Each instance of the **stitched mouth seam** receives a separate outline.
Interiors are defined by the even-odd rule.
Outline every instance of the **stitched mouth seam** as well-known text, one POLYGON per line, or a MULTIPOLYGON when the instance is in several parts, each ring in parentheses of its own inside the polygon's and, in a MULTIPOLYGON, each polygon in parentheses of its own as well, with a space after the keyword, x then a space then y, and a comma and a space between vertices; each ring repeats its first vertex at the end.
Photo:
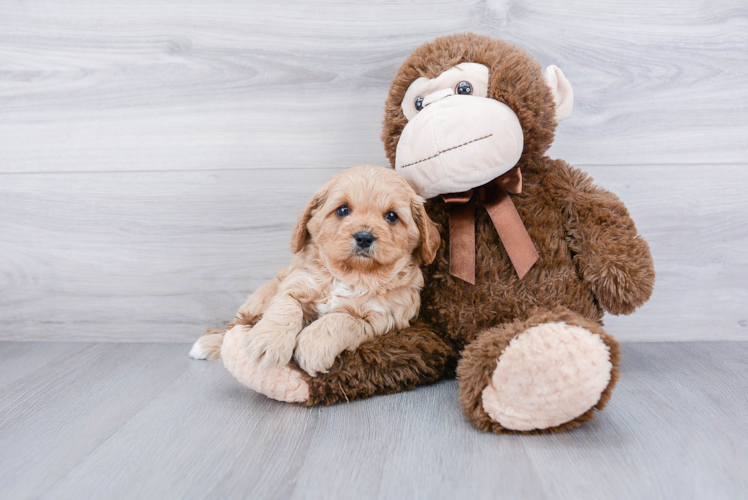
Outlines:
POLYGON ((408 167, 419 163, 424 162, 437 157, 444 153, 448 152, 478 141, 491 137, 493 135, 492 133, 487 135, 464 143, 444 150, 440 151, 435 154, 431 156, 415 162, 402 166, 403 169, 408 167))

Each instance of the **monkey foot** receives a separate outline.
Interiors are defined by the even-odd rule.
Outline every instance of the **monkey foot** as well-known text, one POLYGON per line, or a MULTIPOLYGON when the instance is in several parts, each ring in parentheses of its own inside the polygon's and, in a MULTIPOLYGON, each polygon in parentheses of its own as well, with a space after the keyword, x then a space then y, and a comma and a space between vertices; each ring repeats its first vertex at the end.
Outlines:
POLYGON ((609 384, 613 367, 609 348, 600 336, 580 326, 569 325, 563 322, 550 322, 531 327, 512 339, 499 357, 489 383, 482 392, 482 406, 490 418, 507 430, 524 431, 542 430, 559 426, 578 418, 590 410, 599 402, 604 391, 609 384))
POLYGON ((239 382, 255 391, 273 399, 285 402, 302 403, 309 399, 309 387, 300 372, 287 366, 269 369, 261 369, 254 363, 249 361, 245 349, 245 336, 249 334, 250 327, 246 325, 238 325, 226 332, 221 351, 221 357, 226 368, 239 382))

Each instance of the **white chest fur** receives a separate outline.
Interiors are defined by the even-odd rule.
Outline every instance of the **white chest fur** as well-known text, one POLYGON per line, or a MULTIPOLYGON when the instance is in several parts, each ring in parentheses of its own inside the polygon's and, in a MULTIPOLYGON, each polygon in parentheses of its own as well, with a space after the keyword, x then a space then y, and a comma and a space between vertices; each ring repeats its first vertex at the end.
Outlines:
POLYGON ((376 293, 366 289, 347 284, 339 280, 334 279, 318 302, 316 309, 319 315, 324 315, 336 310, 347 304, 355 304, 359 309, 375 311, 382 313, 386 312, 376 297, 376 293))

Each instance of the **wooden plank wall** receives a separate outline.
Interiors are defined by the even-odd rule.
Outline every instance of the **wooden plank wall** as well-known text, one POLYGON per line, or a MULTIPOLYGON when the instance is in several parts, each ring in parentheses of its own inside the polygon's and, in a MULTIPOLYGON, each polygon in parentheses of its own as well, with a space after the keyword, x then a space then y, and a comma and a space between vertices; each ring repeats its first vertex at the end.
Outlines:
POLYGON ((559 64, 575 87, 575 112, 560 128, 551 154, 586 170, 627 203, 643 235, 650 241, 659 276, 653 299, 633 316, 606 319, 609 330, 623 340, 748 339, 748 4, 740 0, 523 1, 421 0, 412 2, 171 0, 82 2, 71 0, 0 3, 0 339, 191 341, 204 326, 219 326, 254 288, 290 259, 289 231, 312 191, 332 173, 355 164, 386 164, 379 137, 383 104, 390 80, 405 57, 422 42, 451 32, 471 31, 503 38, 531 52, 544 65, 559 64))

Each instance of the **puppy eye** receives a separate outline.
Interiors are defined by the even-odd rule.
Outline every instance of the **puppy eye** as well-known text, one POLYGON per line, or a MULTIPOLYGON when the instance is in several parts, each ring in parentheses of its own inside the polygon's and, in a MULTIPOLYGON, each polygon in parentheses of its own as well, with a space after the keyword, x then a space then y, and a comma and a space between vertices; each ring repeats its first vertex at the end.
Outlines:
POLYGON ((399 218, 397 215, 394 211, 390 211, 385 215, 385 219, 390 223, 394 223, 393 224, 399 220, 399 218))
POLYGON ((419 111, 423 108, 423 104, 424 98, 419 96, 415 100, 414 105, 417 111, 419 111))
POLYGON ((456 93, 460 95, 472 95, 473 91, 472 85, 468 82, 467 81, 463 81, 459 83, 458 83, 455 89, 456 93))
POLYGON ((348 216, 351 213, 347 204, 342 205, 336 209, 336 213, 340 218, 348 216))

